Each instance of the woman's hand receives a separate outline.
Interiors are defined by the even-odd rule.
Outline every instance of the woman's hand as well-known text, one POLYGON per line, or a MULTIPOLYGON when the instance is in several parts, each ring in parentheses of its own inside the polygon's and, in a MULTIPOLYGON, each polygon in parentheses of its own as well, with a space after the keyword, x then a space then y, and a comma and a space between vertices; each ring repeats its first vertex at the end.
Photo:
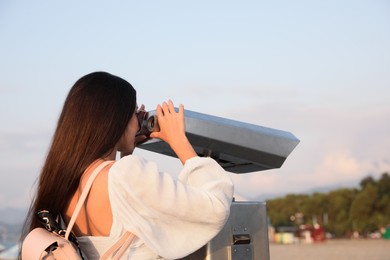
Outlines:
POLYGON ((177 138, 181 138, 185 137, 184 113, 184 109, 183 105, 178 106, 180 111, 176 112, 172 101, 170 99, 168 102, 164 102, 160 105, 157 105, 156 114, 160 130, 159 132, 152 132, 150 137, 161 139, 169 144, 170 144, 177 138))
POLYGON ((160 131, 151 133, 150 137, 154 138, 158 138, 168 143, 174 151, 184 165, 186 160, 196 156, 196 154, 192 146, 189 142, 185 134, 184 106, 180 103, 178 112, 176 112, 172 101, 170 100, 167 102, 163 102, 162 105, 158 105, 156 111, 157 120, 160 127, 160 131))

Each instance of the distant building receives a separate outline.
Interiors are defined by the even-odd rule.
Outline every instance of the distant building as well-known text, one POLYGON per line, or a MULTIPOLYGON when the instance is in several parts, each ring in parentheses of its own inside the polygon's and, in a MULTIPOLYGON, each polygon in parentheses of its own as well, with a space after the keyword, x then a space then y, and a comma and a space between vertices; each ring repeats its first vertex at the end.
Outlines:
POLYGON ((297 227, 293 226, 286 226, 282 227, 278 227, 276 230, 276 232, 274 238, 274 242, 280 244, 292 244, 296 242, 297 241, 296 237, 298 229, 297 227))

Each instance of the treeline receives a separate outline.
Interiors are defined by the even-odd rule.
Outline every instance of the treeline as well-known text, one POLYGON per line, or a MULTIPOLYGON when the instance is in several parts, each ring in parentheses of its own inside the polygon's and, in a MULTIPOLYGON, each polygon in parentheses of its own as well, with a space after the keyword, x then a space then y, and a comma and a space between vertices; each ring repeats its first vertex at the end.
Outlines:
POLYGON ((339 189, 326 193, 316 193, 309 195, 295 194, 291 194, 284 197, 267 201, 267 208, 270 224, 277 228, 287 226, 313 225, 317 223, 323 226, 326 231, 331 233, 338 237, 344 237, 356 231, 363 236, 373 232, 377 231, 382 227, 390 226, 390 177, 388 173, 383 173, 377 181, 372 177, 367 177, 362 179, 358 188, 349 189, 347 188, 339 189))

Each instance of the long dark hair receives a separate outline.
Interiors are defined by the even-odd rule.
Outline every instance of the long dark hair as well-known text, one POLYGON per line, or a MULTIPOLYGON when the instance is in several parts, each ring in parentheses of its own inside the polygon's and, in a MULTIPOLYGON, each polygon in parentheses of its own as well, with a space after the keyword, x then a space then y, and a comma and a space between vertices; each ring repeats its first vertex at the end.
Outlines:
POLYGON ((81 177, 86 168, 95 160, 106 157, 112 152, 125 130, 136 108, 136 91, 126 80, 105 72, 94 72, 79 79, 72 87, 66 99, 60 116, 57 125, 47 157, 40 174, 36 194, 30 207, 22 233, 21 239, 23 240, 27 233, 36 227, 41 226, 36 217, 36 212, 40 210, 45 209, 56 215, 62 212, 68 204, 72 196, 77 189, 81 177))

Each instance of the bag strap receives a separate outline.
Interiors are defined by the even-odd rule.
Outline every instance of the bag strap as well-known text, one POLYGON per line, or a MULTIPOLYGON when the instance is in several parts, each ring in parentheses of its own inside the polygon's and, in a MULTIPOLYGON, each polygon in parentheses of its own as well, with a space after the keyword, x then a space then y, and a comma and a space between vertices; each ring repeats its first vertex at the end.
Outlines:
MULTIPOLYGON (((86 184, 78 201, 69 223, 66 231, 65 238, 68 240, 70 233, 74 225, 80 211, 87 197, 92 186, 93 182, 102 169, 103 169, 109 164, 113 161, 106 161, 102 163, 93 171, 86 184)), ((117 242, 106 251, 100 259, 103 260, 107 259, 111 259, 115 260, 119 259, 131 243, 135 236, 135 235, 127 230, 117 242)))
POLYGON ((93 182, 100 171, 104 168, 109 164, 113 162, 111 161, 106 161, 102 163, 93 171, 93 172, 89 178, 84 188, 73 213, 65 233, 65 239, 67 239, 68 240, 70 233, 74 225, 79 213, 92 186, 93 182))
POLYGON ((114 258, 111 258, 114 260, 116 260, 120 258, 124 252, 128 247, 131 243, 135 236, 134 234, 128 231, 120 238, 120 239, 103 254, 100 258, 100 260, 110 259, 113 255, 114 253, 114 258))

